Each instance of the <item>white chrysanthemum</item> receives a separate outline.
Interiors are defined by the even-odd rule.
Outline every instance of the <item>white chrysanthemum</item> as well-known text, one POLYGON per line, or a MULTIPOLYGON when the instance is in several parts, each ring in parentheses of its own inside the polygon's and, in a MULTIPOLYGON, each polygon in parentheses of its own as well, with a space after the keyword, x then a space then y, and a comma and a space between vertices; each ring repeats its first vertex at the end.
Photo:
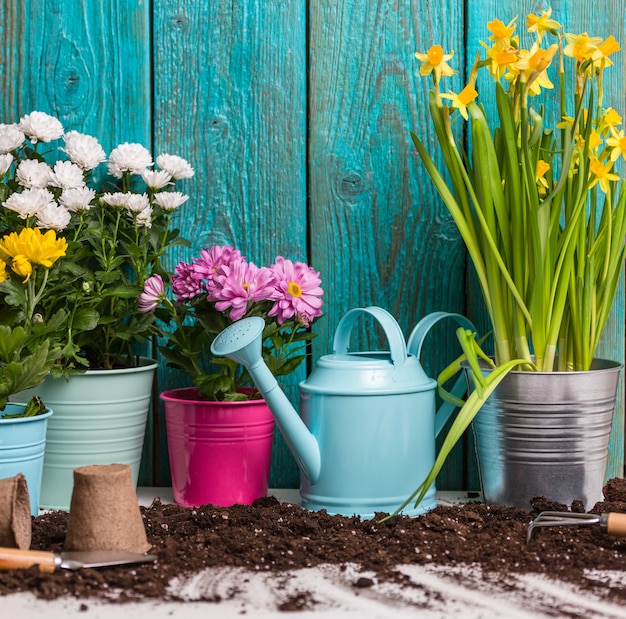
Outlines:
POLYGON ((108 163, 108 170, 111 175, 117 178, 121 178, 124 172, 129 172, 132 174, 141 174, 144 169, 153 165, 152 157, 149 151, 143 146, 137 143, 126 143, 120 145, 110 153, 108 163))
POLYGON ((114 192, 116 193, 105 193, 101 198, 102 201, 108 205, 116 208, 125 207, 126 203, 131 195, 134 195, 130 193, 114 192))
POLYGON ((142 227, 151 228, 152 224, 152 209, 149 205, 135 216, 135 221, 138 227, 142 227))
POLYGON ((129 195, 127 201, 126 199, 125 207, 129 212, 134 213, 139 213, 145 209, 149 206, 149 200, 147 194, 133 194, 135 193, 129 195))
POLYGON ((92 202, 96 194, 95 190, 87 187, 82 187, 78 188, 71 188, 63 190, 59 198, 59 203, 71 212, 84 211, 91 209, 93 206, 92 202))
POLYGON ((64 189, 85 187, 84 173, 83 169, 70 161, 57 161, 54 166, 51 181, 52 186, 64 189))
POLYGON ((4 154, 12 151, 22 146, 25 139, 24 133, 20 130, 16 124, 0 124, 0 153, 4 154))
POLYGON ((170 181, 172 177, 168 172, 162 170, 158 171, 145 169, 142 173, 142 177, 148 188, 154 190, 161 189, 167 185, 170 181))
POLYGON ((37 228, 48 229, 53 229, 59 231, 65 229, 70 222, 71 216, 70 212, 64 207, 52 202, 50 202, 42 209, 36 213, 37 223, 37 228))
POLYGON ((59 138, 64 134, 64 129, 60 121, 56 118, 43 112, 34 111, 21 118, 18 127, 25 135, 29 137, 32 143, 43 142, 50 142, 59 138))
POLYGON ((46 163, 31 159, 25 159, 17 165, 16 174, 16 179, 19 184, 27 188, 45 188, 50 184, 51 178, 51 169, 46 163))
POLYGON ((154 195, 154 200, 164 211, 171 211, 179 207, 189 199, 189 196, 181 193, 182 192, 160 192, 154 195))
POLYGON ((79 166, 84 170, 91 170, 97 167, 98 165, 106 160, 106 154, 98 141, 95 137, 72 130, 64 135, 65 147, 61 149, 66 153, 71 161, 79 166))
POLYGON ((14 160, 13 156, 9 152, 4 154, 0 154, 0 177, 6 174, 12 164, 14 160))
POLYGON ((40 211, 47 207, 50 203, 54 204, 54 196, 47 189, 37 188, 24 190, 22 193, 14 193, 2 204, 7 208, 17 213, 21 219, 26 219, 35 215, 40 211))
POLYGON ((160 169, 169 173, 173 179, 177 180, 181 179, 190 178, 194 175, 194 170, 190 164, 184 159, 176 155, 162 154, 157 157, 157 164, 160 169))

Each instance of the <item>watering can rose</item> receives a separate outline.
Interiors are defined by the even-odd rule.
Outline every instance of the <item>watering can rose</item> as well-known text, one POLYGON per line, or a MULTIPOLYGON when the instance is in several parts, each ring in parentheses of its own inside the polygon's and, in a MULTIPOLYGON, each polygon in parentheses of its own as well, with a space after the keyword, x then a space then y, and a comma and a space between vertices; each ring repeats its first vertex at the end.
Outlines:
POLYGON ((147 313, 154 312, 164 326, 157 331, 167 339, 161 350, 169 364, 186 372, 205 398, 212 400, 235 400, 247 398, 239 389, 252 384, 246 372, 242 372, 237 364, 229 360, 220 359, 221 372, 207 366, 212 359, 209 351, 212 341, 226 326, 245 317, 258 316, 265 320, 263 355, 275 374, 284 375, 293 372, 305 357, 304 346, 314 336, 308 329, 322 313, 323 295, 319 273, 303 262, 293 262, 278 255, 273 265, 260 267, 246 260, 235 247, 215 245, 202 250, 197 258, 177 265, 171 281, 173 300, 169 298, 162 277, 157 273, 146 280, 143 292, 139 295, 138 304, 140 311, 147 313))

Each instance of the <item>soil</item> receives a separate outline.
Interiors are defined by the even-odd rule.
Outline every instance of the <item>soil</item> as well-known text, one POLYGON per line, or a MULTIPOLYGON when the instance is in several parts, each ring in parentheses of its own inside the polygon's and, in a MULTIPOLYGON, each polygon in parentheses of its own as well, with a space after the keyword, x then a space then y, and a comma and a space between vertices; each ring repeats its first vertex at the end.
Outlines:
MULTIPOLYGON (((540 528, 530 543, 526 542, 528 524, 541 510, 583 511, 578 502, 568 507, 540 498, 533 500, 529 510, 473 503, 456 506, 440 506, 425 515, 413 518, 397 516, 381 522, 384 514, 372 520, 329 515, 324 512, 310 512, 292 504, 280 503, 275 498, 263 498, 248 506, 186 508, 156 501, 149 507, 141 507, 148 537, 158 561, 129 568, 85 569, 77 572, 61 571, 54 574, 41 574, 36 566, 25 570, 0 573, 0 596, 26 590, 44 599, 53 599, 65 596, 83 599, 101 598, 122 601, 153 599, 176 600, 176 595, 167 586, 176 577, 195 574, 209 567, 238 567, 246 570, 280 572, 324 564, 361 566, 353 584, 358 589, 373 585, 372 573, 377 582, 402 583, 405 576, 395 567, 402 564, 424 564, 448 566, 474 565, 490 574, 533 573, 545 574, 584 589, 593 587, 595 595, 602 586, 585 578, 584 570, 623 570, 626 562, 626 540, 607 535, 597 527, 574 527, 540 528)), ((61 551, 65 539, 68 517, 67 512, 50 512, 33 519, 33 549, 61 551)), ((604 488, 605 500, 594 507, 593 512, 626 512, 626 479, 613 479, 604 488)), ((626 589, 606 586, 601 595, 618 603, 626 602, 626 589)), ((298 600, 292 600, 291 610, 298 610, 298 600)), ((308 605, 305 592, 301 605, 308 605)))

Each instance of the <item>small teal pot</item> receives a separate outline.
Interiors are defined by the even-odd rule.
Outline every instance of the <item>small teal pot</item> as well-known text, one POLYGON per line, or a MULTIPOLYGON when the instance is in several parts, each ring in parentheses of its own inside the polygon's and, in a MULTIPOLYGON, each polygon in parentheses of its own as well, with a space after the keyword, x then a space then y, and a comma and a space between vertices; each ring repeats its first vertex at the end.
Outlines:
POLYGON ((0 414, 0 479, 13 477, 20 473, 25 476, 29 493, 31 515, 38 516, 39 504, 48 420, 53 413, 51 409, 47 408, 45 413, 31 417, 11 419, 5 419, 4 416, 22 412, 26 404, 22 403, 9 403, 0 414))

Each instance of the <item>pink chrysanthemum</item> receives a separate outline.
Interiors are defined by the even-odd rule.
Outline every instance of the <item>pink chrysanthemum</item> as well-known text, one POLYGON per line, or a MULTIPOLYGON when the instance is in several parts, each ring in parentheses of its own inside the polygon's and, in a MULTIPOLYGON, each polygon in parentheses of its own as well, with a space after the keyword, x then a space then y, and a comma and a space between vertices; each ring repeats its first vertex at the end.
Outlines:
POLYGON ((140 312, 147 313, 154 311, 161 301, 165 294, 163 281, 160 275, 154 274, 145 281, 143 291, 138 298, 138 309, 140 312))
POLYGON ((175 272, 172 278, 172 290, 176 297, 177 303, 181 303, 187 300, 193 299, 204 291, 202 281, 194 277, 194 265, 189 263, 181 262, 175 268, 175 272))
POLYGON ((214 245, 201 251, 199 257, 194 259, 193 268, 194 273, 193 277, 199 280, 209 280, 213 278, 217 271, 221 266, 230 266, 236 261, 244 259, 241 254, 240 251, 231 246, 222 246, 214 245))
MULTIPOLYGON (((230 309, 229 318, 234 321, 238 320, 244 316, 248 307, 248 302, 262 301, 271 299, 274 292, 274 275, 268 267, 259 267, 242 259, 227 266, 223 265, 214 279, 215 287, 213 291, 217 301, 215 306, 218 311, 226 311, 230 309)), ((208 298, 212 297, 210 292, 208 298)))
POLYGON ((273 272, 275 277, 275 294, 273 298, 276 301, 267 316, 276 316, 279 324, 283 323, 294 316, 304 325, 308 326, 311 321, 322 314, 321 308, 323 303, 321 298, 323 294, 319 273, 305 263, 299 262, 294 263, 279 256, 270 268, 273 272))

